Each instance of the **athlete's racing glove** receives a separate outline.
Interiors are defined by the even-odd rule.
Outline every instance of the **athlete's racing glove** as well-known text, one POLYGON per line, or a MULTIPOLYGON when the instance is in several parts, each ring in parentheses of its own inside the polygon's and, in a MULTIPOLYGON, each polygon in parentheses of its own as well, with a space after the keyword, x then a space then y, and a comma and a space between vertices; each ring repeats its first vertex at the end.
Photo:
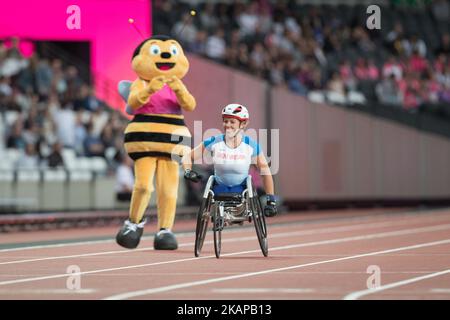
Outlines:
POLYGON ((186 169, 184 174, 184 178, 191 181, 196 183, 200 181, 202 178, 203 177, 196 172, 190 169, 186 169))
POLYGON ((267 217, 272 217, 276 215, 277 214, 276 199, 274 195, 267 195, 267 200, 266 204, 264 208, 264 215, 267 217))

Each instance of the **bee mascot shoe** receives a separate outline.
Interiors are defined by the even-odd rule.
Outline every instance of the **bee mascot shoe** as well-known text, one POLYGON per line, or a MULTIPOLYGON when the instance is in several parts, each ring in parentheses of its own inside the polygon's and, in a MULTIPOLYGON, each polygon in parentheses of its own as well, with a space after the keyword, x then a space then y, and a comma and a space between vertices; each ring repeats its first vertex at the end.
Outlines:
POLYGON ((179 166, 181 158, 185 152, 189 152, 191 145, 191 134, 185 125, 182 110, 193 111, 196 106, 195 98, 191 95, 181 80, 189 70, 189 63, 179 43, 170 37, 157 35, 145 40, 135 49, 132 60, 132 67, 138 77, 134 82, 121 81, 118 87, 120 95, 127 101, 127 113, 133 116, 125 131, 125 150, 134 161, 135 177, 135 184, 133 189, 128 220, 123 225, 116 237, 117 243, 123 247, 132 249, 137 247, 142 234, 145 221, 143 217, 153 190, 153 180, 155 176, 156 183, 158 227, 159 231, 154 238, 154 248, 158 250, 175 250, 178 246, 175 236, 171 230, 174 224, 179 180, 179 166))

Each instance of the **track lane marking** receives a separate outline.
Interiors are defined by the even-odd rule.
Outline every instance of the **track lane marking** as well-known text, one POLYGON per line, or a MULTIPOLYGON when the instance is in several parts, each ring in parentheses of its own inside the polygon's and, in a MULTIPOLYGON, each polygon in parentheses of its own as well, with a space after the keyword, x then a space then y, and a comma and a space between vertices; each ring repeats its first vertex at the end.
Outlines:
MULTIPOLYGON (((387 253, 420 248, 450 243, 450 239, 443 240, 425 243, 409 246, 395 248, 367 253, 340 258, 303 264, 279 268, 271 269, 255 272, 247 273, 224 277, 191 282, 161 287, 128 292, 114 295, 103 298, 103 300, 122 300, 164 292, 191 287, 220 282, 268 274, 276 272, 289 270, 330 263, 354 259, 387 253)), ((446 271, 450 271, 450 269, 446 271)))
MULTIPOLYGON (((269 223, 269 228, 281 228, 287 225, 289 226, 296 225, 305 225, 336 222, 350 222, 366 221, 372 219, 376 219, 385 220, 386 216, 399 219, 400 220, 404 218, 404 216, 411 216, 408 221, 412 221, 416 219, 425 219, 425 221, 435 222, 436 218, 442 218, 444 219, 449 217, 449 208, 444 208, 442 209, 437 209, 427 210, 434 216, 425 216, 424 212, 418 211, 392 212, 369 214, 362 216, 340 217, 321 220, 311 220, 277 223, 270 225, 269 223)), ((64 243, 50 244, 36 245, 4 249, 0 249, 0 253, 27 250, 50 248, 56 248, 81 245, 91 244, 114 243, 115 239, 102 239, 100 240, 89 240, 64 243)), ((227 230, 227 232, 238 232, 243 229, 252 229, 251 225, 246 227, 236 228, 236 230, 232 229, 227 230)), ((182 237, 190 235, 196 230, 189 232, 184 232, 176 233, 176 235, 182 237)), ((148 240, 154 237, 154 234, 142 236, 141 240, 148 240)))
MULTIPOLYGON (((274 251, 319 245, 341 243, 353 241, 381 238, 392 236, 399 236, 403 235, 430 232, 448 229, 450 228, 450 224, 442 225, 411 229, 407 229, 367 235, 341 238, 319 241, 289 245, 271 248, 270 251, 274 251)), ((215 258, 215 254, 209 256, 188 258, 158 262, 128 266, 94 270, 81 272, 75 274, 80 275, 94 274, 104 272, 131 269, 167 264, 182 262, 199 260, 204 259, 215 258)), ((61 274, 46 276, 20 279, 4 281, 0 282, 0 286, 21 283, 52 279, 67 277, 74 274, 61 274)), ((260 252, 259 248, 258 250, 250 250, 231 253, 221 255, 222 257, 240 255, 244 254, 260 252)), ((344 257, 336 260, 337 262, 341 259, 348 259, 344 257)))
POLYGON ((343 300, 356 300, 362 297, 367 295, 376 293, 393 288, 405 285, 435 277, 450 273, 450 269, 449 269, 429 274, 396 282, 370 289, 353 292, 345 296, 344 296, 343 300))
MULTIPOLYGON (((278 238, 307 235, 325 234, 333 232, 344 232, 368 228, 368 229, 387 226, 402 226, 411 224, 406 222, 397 223, 387 222, 372 223, 368 223, 356 224, 348 226, 342 226, 327 228, 318 228, 309 230, 305 230, 289 232, 271 233, 270 236, 271 239, 278 238)), ((25 263, 42 261, 66 259, 114 254, 130 253, 137 252, 150 251, 154 249, 152 246, 147 248, 143 248, 131 250, 122 249, 120 250, 96 252, 83 254, 60 256, 56 256, 48 257, 0 262, 0 265, 4 265, 25 263)), ((222 242, 229 243, 255 239, 255 235, 251 236, 227 239, 222 240, 222 242)), ((195 242, 188 242, 190 243, 180 244, 179 247, 193 246, 195 242)), ((213 243, 213 240, 209 240, 204 243, 209 244, 213 243)), ((188 237, 186 233, 185 237, 188 237)))

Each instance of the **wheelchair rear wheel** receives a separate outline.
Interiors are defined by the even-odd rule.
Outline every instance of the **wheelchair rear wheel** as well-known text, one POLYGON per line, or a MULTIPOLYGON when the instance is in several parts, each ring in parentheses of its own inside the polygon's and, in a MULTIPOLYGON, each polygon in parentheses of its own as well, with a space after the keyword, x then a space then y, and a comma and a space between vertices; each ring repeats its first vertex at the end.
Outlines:
POLYGON ((207 199, 203 199, 202 203, 198 212, 197 219, 196 231, 195 244, 195 257, 198 257, 200 255, 203 245, 206 234, 209 221, 210 217, 211 201, 211 195, 208 195, 207 199))
POLYGON ((253 222, 254 223, 257 235, 261 250, 264 256, 267 257, 268 255, 267 227, 266 226, 265 218, 259 198, 256 195, 250 199, 251 202, 253 222))
POLYGON ((223 226, 223 221, 222 221, 220 216, 219 209, 217 208, 216 207, 212 216, 213 227, 214 241, 214 247, 216 258, 220 258, 221 248, 221 234, 223 226))

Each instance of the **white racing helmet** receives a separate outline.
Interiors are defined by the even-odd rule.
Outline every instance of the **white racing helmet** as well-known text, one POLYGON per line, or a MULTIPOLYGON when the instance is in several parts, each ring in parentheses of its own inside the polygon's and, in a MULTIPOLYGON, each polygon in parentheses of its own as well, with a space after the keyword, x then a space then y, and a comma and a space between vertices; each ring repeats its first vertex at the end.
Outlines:
POLYGON ((233 103, 234 104, 229 104, 223 108, 222 113, 222 117, 227 118, 235 118, 241 121, 245 121, 249 120, 249 113, 246 107, 242 105, 233 103))

